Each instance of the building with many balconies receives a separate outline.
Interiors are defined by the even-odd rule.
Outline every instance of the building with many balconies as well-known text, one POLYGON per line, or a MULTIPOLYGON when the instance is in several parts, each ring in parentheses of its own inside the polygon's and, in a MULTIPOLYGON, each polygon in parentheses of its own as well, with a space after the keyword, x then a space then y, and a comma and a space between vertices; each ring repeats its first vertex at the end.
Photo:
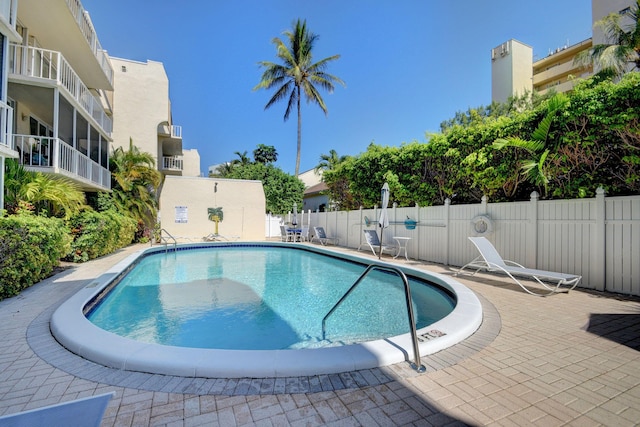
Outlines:
POLYGON ((112 148, 120 146, 127 148, 130 140, 141 150, 152 154, 160 171, 166 175, 200 176, 200 159, 197 150, 182 150, 182 128, 174 124, 172 120, 168 78, 161 63, 150 61, 143 63, 122 59, 110 58, 102 47, 88 13, 79 0, 24 0, 0 0, 0 210, 3 206, 5 158, 14 158, 28 170, 65 176, 88 192, 110 190, 109 154, 112 148))
POLYGON ((8 44, 6 51, 7 91, 7 104, 14 110, 12 126, 13 134, 11 144, 12 155, 28 170, 62 175, 75 182, 85 191, 109 190, 111 180, 108 163, 112 126, 111 109, 108 95, 113 89, 113 71, 106 52, 102 49, 91 21, 79 0, 48 0, 45 8, 40 0, 20 0, 11 4, 17 6, 16 32, 21 38, 8 44))

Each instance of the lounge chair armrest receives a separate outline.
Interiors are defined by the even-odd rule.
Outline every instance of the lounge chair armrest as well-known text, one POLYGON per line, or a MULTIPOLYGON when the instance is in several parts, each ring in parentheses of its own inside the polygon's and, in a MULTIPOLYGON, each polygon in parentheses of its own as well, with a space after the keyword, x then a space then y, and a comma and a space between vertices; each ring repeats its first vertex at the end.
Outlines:
POLYGON ((522 268, 527 268, 522 265, 516 262, 509 260, 502 260, 504 261, 506 265, 514 266, 522 268))

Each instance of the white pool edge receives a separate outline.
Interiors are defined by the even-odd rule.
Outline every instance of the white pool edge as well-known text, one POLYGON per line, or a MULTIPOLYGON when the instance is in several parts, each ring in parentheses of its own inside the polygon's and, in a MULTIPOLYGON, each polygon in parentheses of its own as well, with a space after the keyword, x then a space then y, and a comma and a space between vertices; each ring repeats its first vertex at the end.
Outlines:
MULTIPOLYGON (((51 332, 60 344, 77 355, 102 365, 123 370, 188 377, 225 378, 259 378, 305 376, 346 372, 385 366, 414 359, 412 340, 409 333, 386 339, 344 346, 315 349, 277 350, 223 350, 176 347, 138 342, 106 331, 94 325, 83 315, 83 308, 103 289, 140 257, 146 253, 158 251, 158 246, 138 251, 116 264, 64 302, 55 311, 51 318, 50 325, 51 332)), ((473 292, 451 277, 395 264, 373 261, 378 264, 399 268, 413 276, 425 278, 450 290, 457 295, 457 305, 448 316, 418 331, 418 336, 429 338, 428 332, 435 330, 445 334, 441 337, 429 339, 419 343, 419 350, 422 357, 442 350, 460 342, 473 334, 482 324, 482 304, 473 292)), ((373 260, 369 258, 306 245, 292 244, 303 249, 370 264, 373 260)), ((266 242, 241 242, 240 245, 291 246, 291 243, 266 242)), ((227 243, 181 244, 185 247, 223 246, 227 243)))

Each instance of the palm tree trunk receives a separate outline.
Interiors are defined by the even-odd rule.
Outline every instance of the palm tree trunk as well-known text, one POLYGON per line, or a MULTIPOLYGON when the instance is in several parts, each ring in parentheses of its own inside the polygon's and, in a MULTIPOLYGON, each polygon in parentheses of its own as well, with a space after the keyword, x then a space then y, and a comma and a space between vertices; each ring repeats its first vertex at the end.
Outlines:
POLYGON ((301 91, 299 86, 297 86, 298 95, 297 100, 298 119, 297 132, 297 153, 296 157, 295 176, 298 177, 299 173, 300 158, 301 150, 301 106, 300 102, 301 98, 301 91))

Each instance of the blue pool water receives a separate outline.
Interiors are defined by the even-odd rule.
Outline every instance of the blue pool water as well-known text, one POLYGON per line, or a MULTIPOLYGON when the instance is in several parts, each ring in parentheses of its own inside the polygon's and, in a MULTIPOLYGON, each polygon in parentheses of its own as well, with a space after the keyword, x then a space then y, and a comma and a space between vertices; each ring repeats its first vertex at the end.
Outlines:
MULTIPOLYGON (((91 322, 103 329, 137 341, 183 347, 249 350, 269 350, 325 347, 374 340, 408 333, 409 327, 402 280, 394 275, 374 270, 327 320, 326 339, 322 337, 322 319, 364 271, 366 265, 292 247, 245 246, 192 249, 175 252, 150 254, 141 259, 108 295, 95 306, 87 316, 91 322)), ((447 292, 424 281, 409 278, 417 327, 425 327, 445 317, 455 308, 455 299, 447 292)))

